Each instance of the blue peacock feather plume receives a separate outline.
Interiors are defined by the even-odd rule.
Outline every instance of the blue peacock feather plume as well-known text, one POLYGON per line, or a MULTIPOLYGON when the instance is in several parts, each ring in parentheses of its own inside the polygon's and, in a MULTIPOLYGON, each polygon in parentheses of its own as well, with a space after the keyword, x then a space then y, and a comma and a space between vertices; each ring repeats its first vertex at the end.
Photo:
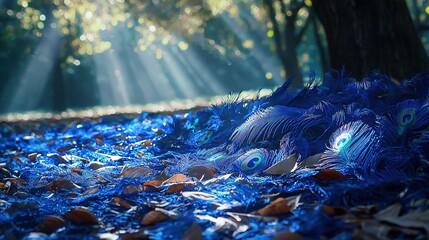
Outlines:
POLYGON ((320 166, 326 168, 331 168, 346 172, 363 169, 364 170, 371 168, 371 164, 375 161, 375 154, 379 148, 380 140, 380 134, 366 124, 361 121, 356 121, 345 124, 332 134, 329 141, 329 146, 320 159, 320 166))
POLYGON ((276 139, 280 139, 285 134, 294 128, 298 118, 304 113, 304 109, 282 106, 277 106, 273 107, 270 107, 256 112, 252 115, 232 133, 230 139, 233 145, 239 146, 254 144, 263 141, 276 139))

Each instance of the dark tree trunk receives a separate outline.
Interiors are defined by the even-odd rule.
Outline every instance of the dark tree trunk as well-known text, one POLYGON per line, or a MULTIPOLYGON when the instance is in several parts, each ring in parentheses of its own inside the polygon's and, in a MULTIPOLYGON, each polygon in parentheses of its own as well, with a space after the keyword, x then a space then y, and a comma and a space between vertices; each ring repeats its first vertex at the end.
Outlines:
POLYGON ((326 32, 332 67, 337 69, 344 66, 347 72, 351 73, 355 77, 359 79, 376 70, 383 72, 398 80, 402 80, 410 76, 414 73, 424 71, 429 69, 429 61, 422 44, 418 37, 405 1, 406 0, 312 0, 313 6, 326 32))

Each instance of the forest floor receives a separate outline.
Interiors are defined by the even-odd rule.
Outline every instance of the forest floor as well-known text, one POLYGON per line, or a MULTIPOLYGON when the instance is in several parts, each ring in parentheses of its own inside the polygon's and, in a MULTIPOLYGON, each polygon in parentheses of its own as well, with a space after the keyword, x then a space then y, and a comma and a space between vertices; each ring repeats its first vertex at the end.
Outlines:
MULTIPOLYGON (((378 239, 403 238, 426 239, 429 231, 429 176, 427 156, 429 113, 427 93, 408 93, 407 86, 390 98, 366 102, 375 95, 384 97, 384 93, 352 88, 361 84, 344 78, 346 84, 337 90, 323 85, 306 89, 297 94, 288 92, 281 88, 270 96, 249 100, 225 97, 222 103, 209 107, 213 102, 208 101, 191 106, 176 107, 171 111, 166 107, 155 106, 155 113, 109 109, 105 112, 71 112, 61 115, 18 115, 5 117, 0 126, 0 238, 11 239, 64 238, 87 239, 308 239, 378 239)), ((374 77, 372 84, 383 84, 393 94, 394 85, 374 77)))

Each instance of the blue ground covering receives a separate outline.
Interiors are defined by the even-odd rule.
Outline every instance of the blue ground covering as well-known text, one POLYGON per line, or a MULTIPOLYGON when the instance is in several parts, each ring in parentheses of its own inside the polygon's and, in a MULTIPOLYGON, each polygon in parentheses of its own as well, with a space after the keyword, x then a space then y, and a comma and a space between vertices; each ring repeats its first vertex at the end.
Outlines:
POLYGON ((333 72, 325 76, 321 84, 311 84, 298 93, 288 92, 286 83, 270 96, 250 101, 228 98, 224 104, 207 109, 165 116, 145 113, 134 119, 119 116, 90 121, 78 120, 56 123, 42 123, 19 128, 3 123, 0 129, 0 238, 103 239, 203 239, 268 239, 319 239, 323 237, 335 239, 414 238, 427 239, 429 229, 429 190, 428 186, 429 128, 429 74, 421 74, 398 85, 382 74, 375 73, 359 82, 340 72, 333 72))

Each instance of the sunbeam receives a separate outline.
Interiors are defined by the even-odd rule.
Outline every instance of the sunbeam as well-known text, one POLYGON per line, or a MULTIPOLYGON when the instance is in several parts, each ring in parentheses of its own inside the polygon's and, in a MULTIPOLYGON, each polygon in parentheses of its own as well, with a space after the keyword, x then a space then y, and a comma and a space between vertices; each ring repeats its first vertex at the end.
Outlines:
MULTIPOLYGON (((28 62, 27 66, 20 75, 17 80, 12 83, 17 89, 10 101, 8 108, 9 111, 15 111, 18 109, 22 111, 37 109, 39 100, 41 99, 48 81, 57 57, 60 40, 58 29, 46 28, 43 36, 39 44, 33 53, 28 62)), ((10 88, 5 87, 2 95, 9 95, 10 88)))

